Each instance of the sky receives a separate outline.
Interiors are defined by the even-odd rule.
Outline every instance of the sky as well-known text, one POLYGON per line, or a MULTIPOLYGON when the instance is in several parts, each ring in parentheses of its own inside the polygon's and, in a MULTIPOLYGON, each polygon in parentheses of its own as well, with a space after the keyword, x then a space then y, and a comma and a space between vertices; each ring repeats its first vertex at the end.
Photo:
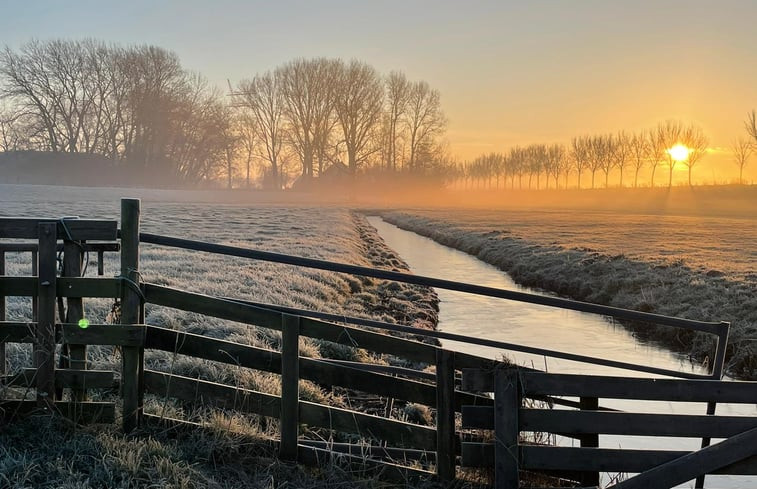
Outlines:
POLYGON ((670 118, 698 123, 709 136, 712 152, 697 170, 705 180, 736 170, 727 151, 735 137, 742 134, 747 113, 757 107, 757 0, 699 1, 666 0, 482 1, 413 0, 357 1, 161 1, 131 0, 127 2, 83 1, 30 1, 0 0, 0 44, 15 48, 32 39, 76 39, 88 37, 121 44, 154 44, 177 52, 186 68, 200 72, 221 89, 297 57, 323 56, 365 60, 383 73, 400 69, 412 80, 425 80, 440 91, 448 122, 449 149, 463 160, 487 151, 503 151, 516 144, 567 142, 575 135, 642 130, 670 118))

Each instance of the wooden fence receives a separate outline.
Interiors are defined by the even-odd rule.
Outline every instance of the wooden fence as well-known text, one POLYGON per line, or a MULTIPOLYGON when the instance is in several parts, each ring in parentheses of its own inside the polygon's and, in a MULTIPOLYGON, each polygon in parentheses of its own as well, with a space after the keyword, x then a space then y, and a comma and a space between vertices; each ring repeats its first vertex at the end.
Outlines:
MULTIPOLYGON (((598 410, 600 398, 661 401, 739 403, 754 404, 757 397, 757 383, 702 380, 659 379, 557 374, 523 371, 516 368, 502 368, 493 370, 467 369, 463 372, 463 389, 475 392, 494 392, 494 406, 464 406, 462 410, 462 428, 494 430, 493 443, 462 443, 462 465, 472 467, 494 467, 498 488, 518 487, 519 470, 547 471, 582 480, 585 484, 598 485, 598 472, 645 472, 664 464, 670 464, 691 453, 671 450, 635 450, 615 448, 598 448, 599 434, 652 436, 661 437, 728 438, 745 433, 751 433, 747 439, 754 439, 757 427, 757 417, 639 413, 603 411, 598 410), (522 401, 527 398, 539 398, 546 396, 567 396, 581 398, 582 409, 572 411, 526 407, 522 401), (558 447, 523 443, 522 432, 544 432, 576 437, 580 440, 580 447, 558 447)), ((676 475, 668 482, 650 485, 647 478, 628 480, 613 487, 633 488, 671 487, 710 472, 741 475, 757 475, 757 443, 743 448, 744 438, 734 438, 738 441, 716 445, 725 451, 714 465, 703 464, 699 457, 687 459, 683 465, 671 465, 669 470, 676 475)), ((667 474, 663 472, 657 476, 662 480, 667 474)))
MULTIPOLYGON (((89 389, 118 389, 123 427, 126 432, 158 416, 142 412, 144 395, 172 398, 188 405, 211 406, 278 419, 280 428, 279 453, 281 458, 313 464, 333 455, 364 465, 374 459, 385 477, 401 479, 434 476, 453 481, 462 466, 494 465, 498 487, 516 487, 518 469, 541 470, 594 484, 598 470, 645 471, 682 455, 649 451, 636 458, 612 450, 596 448, 598 434, 621 429, 666 437, 672 428, 680 436, 716 437, 730 436, 753 427, 754 417, 740 420, 708 416, 679 418, 659 417, 645 425, 646 415, 602 411, 597 400, 636 388, 640 399, 662 395, 660 385, 670 386, 665 394, 708 403, 713 413, 715 402, 736 402, 755 393, 753 383, 715 382, 722 374, 728 324, 686 320, 416 276, 140 233, 140 201, 123 199, 121 225, 108 220, 0 218, 0 238, 37 239, 37 243, 0 242, 0 412, 5 418, 36 412, 58 413, 80 422, 114 422, 117 402, 90 402, 89 389), (629 320, 644 320, 711 333, 718 337, 713 370, 709 375, 679 374, 695 380, 656 381, 636 379, 605 380, 586 376, 579 380, 522 369, 513 374, 502 363, 385 333, 386 330, 536 353, 656 374, 678 375, 668 370, 431 331, 419 331, 405 326, 204 295, 144 282, 139 271, 139 242, 158 244, 312 267, 600 313, 629 320), (145 324, 145 305, 161 306, 281 331, 280 352, 145 324), (279 396, 145 368, 145 348, 281 375, 281 392, 279 396), (304 401, 299 397, 301 379, 433 407, 435 426, 426 426, 343 408, 304 401), (308 337, 435 366, 435 372, 300 356, 299 337, 308 337), (120 324, 81 324, 86 297, 105 297, 119 300, 120 324), (113 372, 88 369, 86 345, 119 345, 123 357, 119 379, 113 372), (521 431, 541 431, 568 434, 581 440, 581 449, 518 445, 521 431), (32 343, 34 367, 10 375, 5 372, 5 343, 32 343), (32 322, 5 321, 5 296, 28 296, 35 300, 32 322), (303 439, 301 431, 306 426, 342 432, 367 440, 367 444, 329 443, 303 439), (5 252, 32 252, 32 277, 5 276, 5 252), (120 274, 114 278, 103 277, 103 253, 120 251, 120 274), (82 255, 98 252, 99 278, 82 277, 82 255), (539 410, 522 408, 521 402, 526 396, 577 410, 539 410), (494 429, 497 444, 485 444, 466 429, 494 429), (18 387, 35 388, 36 399, 12 398, 18 387), (62 312, 61 301, 66 300, 66 317, 56 318, 56 304, 62 312), (56 256, 63 253, 63 266, 58 274, 56 256), (508 384, 493 382, 504 374, 508 384)), ((751 461, 708 469, 755 474, 755 462, 751 461)))

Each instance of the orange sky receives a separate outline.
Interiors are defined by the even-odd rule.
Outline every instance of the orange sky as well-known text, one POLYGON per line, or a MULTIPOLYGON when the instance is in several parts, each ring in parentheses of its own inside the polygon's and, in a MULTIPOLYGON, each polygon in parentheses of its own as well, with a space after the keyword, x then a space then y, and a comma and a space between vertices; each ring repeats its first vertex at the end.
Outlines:
MULTIPOLYGON (((568 142, 573 135, 644 129, 668 118, 697 122, 710 137, 712 148, 723 148, 705 158, 694 171, 700 181, 726 180, 735 176, 736 167, 726 153, 733 138, 742 133, 747 112, 757 107, 757 5, 754 0, 647 0, 517 1, 388 0, 377 2, 285 0, 278 2, 220 0, 213 3, 197 0, 151 2, 140 0, 119 4, 84 2, 69 4, 50 0, 7 5, 0 17, 0 42, 15 47, 31 39, 93 37, 119 43, 151 43, 176 51, 186 67, 201 72, 224 91, 227 79, 233 83, 297 57, 320 56, 363 59, 384 73, 394 69, 404 71, 410 79, 423 79, 440 90, 449 122, 450 149, 461 158, 470 158, 482 152, 507 150, 511 145, 538 142, 568 142)), ((757 182, 757 155, 748 168, 747 176, 757 182)))

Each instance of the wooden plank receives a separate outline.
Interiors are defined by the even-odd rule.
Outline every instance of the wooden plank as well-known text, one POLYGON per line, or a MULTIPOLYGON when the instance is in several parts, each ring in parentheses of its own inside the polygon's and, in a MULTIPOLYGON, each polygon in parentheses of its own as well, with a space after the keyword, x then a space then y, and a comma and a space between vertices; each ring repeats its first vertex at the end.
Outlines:
POLYGON ((617 489, 640 489, 656 487, 671 487, 681 484, 698 477, 757 454, 757 428, 753 428, 712 446, 707 447, 651 469, 612 486, 617 489))
MULTIPOLYGON (((78 324, 56 324, 55 343, 64 342, 78 344, 103 345, 138 346, 143 345, 144 328, 140 326, 126 326, 107 324, 90 324, 86 329, 80 328, 78 324)), ((20 343, 32 343, 34 339, 34 331, 37 327, 37 323, 31 322, 2 322, 0 326, 0 339, 7 342, 20 343)))
POLYGON ((436 366, 436 409, 437 453, 436 471, 440 479, 444 481, 451 481, 455 479, 456 473, 455 465, 456 457, 455 410, 454 404, 455 392, 455 352, 438 348, 436 366))
MULTIPOLYGON (((145 300, 150 303, 233 321, 260 326, 280 331, 280 312, 249 305, 234 301, 174 289, 153 284, 145 284, 145 300)), ((301 317, 300 334, 306 336, 382 353, 396 355, 407 359, 431 364, 435 363, 436 347, 422 343, 353 327, 338 325, 310 318, 301 317)))
MULTIPOLYGON (((19 253, 30 252, 34 252, 38 250, 38 243, 34 242, 19 243, 17 242, 2 242, 0 245, 0 253, 5 252, 15 252, 19 253)), ((82 251, 87 252, 95 252, 99 253, 108 252, 116 252, 120 250, 120 244, 116 242, 105 242, 103 243, 81 243, 82 251)), ((64 247, 63 243, 58 243, 55 248, 58 252, 63 251, 64 247)))
POLYGON ((498 362, 494 360, 461 352, 455 352, 455 364, 457 370, 468 369, 476 369, 491 370, 506 365, 504 362, 498 362))
MULTIPOLYGON (((4 375, 6 372, 6 346, 1 333, 0 334, 0 375, 4 375)), ((0 293, 0 322, 5 321, 6 319, 6 297, 0 293)), ((0 276, 5 275, 5 252, 0 249, 0 276)))
POLYGON ((299 339, 300 317, 282 314, 281 391, 280 438, 279 457, 285 460, 295 461, 297 457, 297 445, 299 422, 299 339))
MULTIPOLYGON (((104 298, 113 298, 118 297, 120 288, 118 280, 113 278, 73 278, 59 277, 56 284, 57 289, 56 294, 60 297, 81 297, 104 298)), ((0 295, 9 296, 18 296, 22 297, 27 296, 36 297, 37 293, 37 277, 9 277, 0 277, 0 295)))
POLYGON ((144 348, 160 350, 233 365, 276 373, 281 373, 281 356, 279 352, 189 333, 148 325, 145 329, 146 335, 144 348))
POLYGON ((56 238, 55 234, 56 224, 49 223, 39 223, 38 235, 39 242, 38 311, 38 319, 35 331, 35 340, 33 348, 34 365, 37 371, 36 378, 36 395, 38 407, 43 410, 53 410, 55 383, 55 332, 56 310, 56 238))
MULTIPOLYGON (((134 289, 140 281, 139 272, 139 247, 140 199, 121 199, 121 277, 126 280, 122 283, 121 292, 121 310, 120 321, 122 325, 134 325, 140 322, 141 299, 140 292, 134 289)), ((140 372, 140 362, 141 356, 140 347, 132 346, 123 346, 122 351, 122 375, 121 379, 123 404, 123 429, 127 434, 138 427, 142 408, 139 402, 141 385, 140 372)))
POLYGON ((471 468, 489 468, 494 466, 495 453, 493 443, 462 442, 461 447, 461 466, 471 468))
MULTIPOLYGON (((281 360, 278 352, 184 332, 147 325, 146 330, 145 348, 165 351, 280 374, 281 360)), ((382 396, 392 397, 436 407, 435 386, 426 383, 363 370, 358 366, 343 365, 322 360, 300 357, 300 378, 329 386, 336 385, 382 396)), ((454 394, 456 410, 461 404, 492 404, 491 399, 458 391, 454 394)))
POLYGON ((404 422, 366 414, 341 408, 331 407, 304 401, 300 401, 299 415, 301 423, 348 433, 356 434, 362 437, 385 441, 390 444, 395 444, 411 448, 436 451, 436 433, 435 429, 404 422))
MULTIPOLYGON (((580 446, 583 448, 595 448, 599 447, 599 435, 594 433, 587 433, 579 435, 580 446)), ((599 399, 595 397, 581 397, 579 400, 579 407, 581 411, 596 411, 599 407, 599 399)), ((589 471, 582 473, 579 482, 584 486, 599 486, 599 472, 589 471)))
POLYGON ((752 404, 757 397, 757 382, 702 380, 657 379, 553 374, 522 372, 523 391, 527 395, 546 395, 653 400, 702 402, 715 401, 719 403, 745 403, 752 404))
POLYGON ((519 438, 518 415, 521 403, 518 371, 514 369, 503 369, 498 370, 496 374, 495 397, 495 417, 494 421, 495 433, 495 441, 494 488, 499 489, 509 489, 519 487, 519 457, 518 446, 519 438))
MULTIPOLYGON (((37 288, 35 284, 32 300, 32 319, 35 323, 38 319, 38 305, 37 288)), ((32 274, 35 278, 38 276, 38 267, 39 263, 38 256, 38 251, 32 251, 32 274)), ((2 281, 0 281, 0 288, 2 285, 2 281)), ((61 296, 58 292, 57 296, 61 296)))
MULTIPOLYGON (((436 434, 434 429, 403 422, 365 414, 349 410, 300 401, 299 406, 299 419, 301 423, 374 438, 412 448, 436 451, 436 434)), ((281 404, 279 397, 211 382, 158 372, 145 370, 145 391, 156 395, 176 398, 188 402, 198 404, 210 404, 214 406, 278 418, 280 414, 281 404)))
MULTIPOLYGON (((77 389, 98 388, 113 388, 115 384, 113 372, 105 370, 89 370, 85 371, 68 369, 56 369, 55 384, 56 388, 73 388, 77 389)), ((3 383, 10 386, 29 387, 34 387, 36 383, 36 369, 25 369, 16 375, 3 377, 3 383)))
POLYGON ((495 381, 496 369, 466 368, 461 368, 462 372, 462 389, 466 391, 477 392, 494 392, 495 386, 495 381))
POLYGON ((115 240, 117 236, 117 222, 112 220, 78 219, 65 219, 65 226, 60 219, 48 218, 39 219, 35 218, 0 217, 0 238, 34 239, 38 237, 38 225, 45 223, 54 225, 51 232, 54 238, 59 239, 86 240, 115 240))
POLYGON ((55 402, 50 409, 40 409, 36 401, 0 400, 0 420, 12 420, 20 417, 34 415, 48 415, 52 414, 62 416, 80 424, 103 423, 113 423, 115 420, 115 404, 111 402, 85 402, 81 403, 69 402, 55 402))
MULTIPOLYGON (((66 240, 65 239, 63 251, 64 255, 63 262, 63 275, 67 277, 72 277, 79 278, 82 273, 82 262, 84 258, 82 243, 66 240)), ((87 366, 87 348, 86 344, 64 343, 63 351, 68 350, 69 361, 67 362, 69 367, 73 369, 86 370, 87 366)), ((84 318, 84 303, 82 298, 78 297, 69 297, 66 301, 66 323, 78 324, 81 319, 84 318)), ((74 388, 72 391, 72 401, 81 402, 86 400, 86 391, 81 388, 74 388)))
MULTIPOLYGON (((724 369, 728 338, 730 327, 730 323, 722 323, 725 325, 722 331, 718 335, 718 341, 716 345, 716 349, 712 373, 713 378, 717 380, 722 380, 724 369)), ((706 412, 707 415, 714 415, 716 411, 717 403, 713 402, 708 402, 706 412)), ((705 475, 700 475, 695 482, 696 489, 704 488, 705 480, 705 475)), ((709 447, 711 440, 709 437, 703 437, 701 443, 701 448, 709 447)))
POLYGON ((494 406, 472 406, 466 405, 462 407, 462 428, 475 429, 494 430, 494 406))
POLYGON ((699 437, 726 438, 753 428, 757 426, 757 417, 745 416, 719 416, 639 413, 555 410, 543 409, 522 409, 520 413, 520 430, 526 431, 579 434, 606 434, 640 436, 699 437))
POLYGON ((270 417, 278 418, 281 410, 281 402, 279 397, 254 391, 232 387, 212 382, 159 372, 146 369, 144 373, 144 381, 145 391, 159 396, 175 398, 187 402, 203 405, 207 405, 270 417))
POLYGON ((202 294, 187 292, 153 284, 144 284, 144 291, 146 302, 154 304, 227 320, 260 326, 280 331, 281 325, 281 313, 274 311, 262 309, 232 301, 217 298, 202 294))
POLYGON ((137 348, 144 344, 145 327, 141 325, 126 325, 98 324, 90 325, 86 328, 81 328, 76 324, 63 324, 61 327, 61 341, 72 344, 107 345, 118 345, 130 348, 137 348))

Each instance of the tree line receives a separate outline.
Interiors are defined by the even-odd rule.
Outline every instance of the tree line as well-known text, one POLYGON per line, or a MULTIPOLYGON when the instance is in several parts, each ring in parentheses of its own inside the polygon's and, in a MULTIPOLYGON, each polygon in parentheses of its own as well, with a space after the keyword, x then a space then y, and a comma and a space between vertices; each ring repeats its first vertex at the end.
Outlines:
MULTIPOLYGON (((399 71, 383 75, 363 61, 322 58, 296 59, 237 83, 227 95, 209 84, 201 75, 183 68, 177 54, 156 46, 122 46, 91 40, 29 41, 17 50, 6 47, 0 52, 0 151, 30 150, 101 155, 120 166, 160 180, 190 185, 222 181, 228 186, 250 186, 258 176, 266 188, 284 188, 296 177, 305 185, 334 167, 341 178, 400 179, 432 178, 439 183, 462 183, 463 187, 567 188, 571 175, 579 188, 609 186, 612 175, 622 187, 626 176, 632 171, 634 188, 640 184, 640 177, 651 172, 650 186, 654 186, 660 173, 667 171, 667 186, 672 185, 674 167, 687 167, 690 185, 692 170, 707 152, 708 139, 699 126, 670 120, 642 132, 577 136, 567 144, 533 144, 482 155, 471 161, 458 164, 451 159, 445 146, 446 121, 439 92, 424 81, 412 81, 399 71), (688 149, 684 158, 675 155, 669 150, 678 143, 688 149)), ((733 142, 732 153, 743 182, 743 170, 757 147, 757 121, 753 110, 745 122, 747 134, 733 142)))
POLYGON ((233 92, 234 104, 239 110, 245 126, 253 129, 257 143, 255 153, 263 163, 266 179, 279 188, 288 162, 294 160, 299 164, 298 173, 305 179, 320 176, 330 165, 343 165, 348 175, 372 173, 418 176, 438 174, 445 166, 446 158, 443 138, 446 128, 446 118, 442 110, 439 92, 424 81, 411 82, 401 72, 392 72, 383 77, 372 66, 357 60, 346 62, 338 59, 317 58, 294 60, 238 84, 233 92))
POLYGON ((409 81, 403 73, 392 72, 384 77, 366 62, 324 58, 297 59, 232 86, 231 97, 210 85, 200 74, 184 69, 175 53, 156 46, 121 46, 90 40, 30 41, 16 50, 6 47, 0 54, 0 151, 32 150, 103 155, 123 166, 190 185, 223 179, 230 188, 237 180, 250 187, 256 170, 261 170, 267 187, 282 188, 295 176, 306 181, 322 175, 333 164, 349 175, 387 173, 394 177, 434 175, 444 171, 448 160, 444 144, 446 121, 438 91, 424 81, 409 81))
MULTIPOLYGON (((633 175, 633 187, 639 187, 639 175, 645 170, 652 173, 648 185, 654 188, 658 169, 667 171, 667 185, 672 187, 674 170, 679 164, 688 170, 688 184, 692 186, 692 170, 707 152, 709 140, 699 126, 668 119, 649 130, 633 133, 619 132, 615 134, 589 135, 574 137, 569 144, 533 144, 526 146, 516 146, 505 152, 494 152, 481 155, 470 161, 458 165, 456 178, 466 188, 511 188, 526 189, 568 188, 568 178, 573 175, 578 188, 586 187, 586 178, 590 177, 590 188, 597 188, 597 175, 602 178, 604 187, 610 187, 610 173, 615 173, 618 179, 617 185, 623 188, 625 175, 630 171, 633 175), (685 154, 676 154, 675 145, 684 148, 685 154)), ((739 182, 743 184, 743 171, 751 156, 757 149, 757 112, 753 111, 748 115, 745 125, 748 137, 739 137, 732 144, 731 150, 734 162, 739 167, 739 182)))

